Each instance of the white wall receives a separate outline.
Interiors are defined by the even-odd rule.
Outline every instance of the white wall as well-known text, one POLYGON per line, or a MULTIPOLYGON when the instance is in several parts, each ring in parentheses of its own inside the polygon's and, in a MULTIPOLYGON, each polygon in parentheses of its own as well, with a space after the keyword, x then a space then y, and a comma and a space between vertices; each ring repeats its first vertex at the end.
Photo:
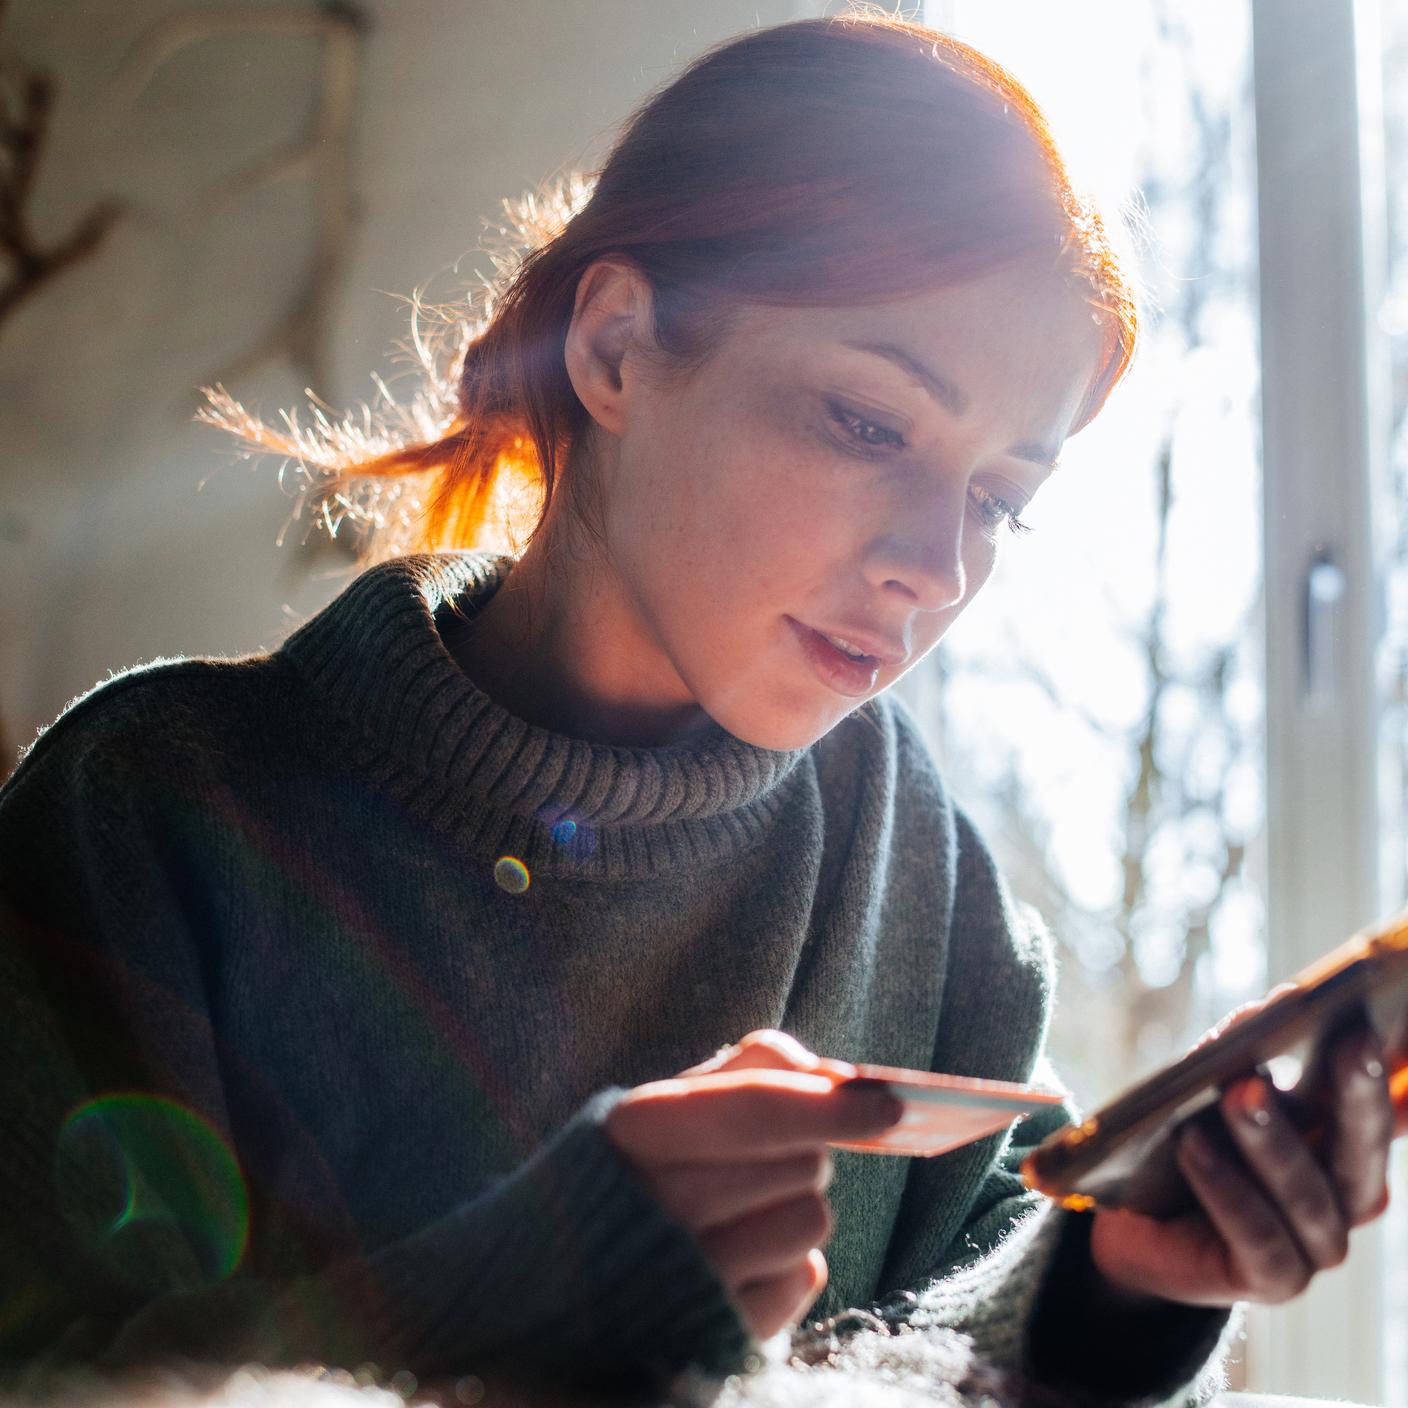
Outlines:
MULTIPOLYGON (((55 119, 30 213, 38 237, 56 243, 102 197, 126 200, 131 210, 92 259, 61 274, 0 326, 0 773, 67 701, 116 669, 167 654, 234 654, 271 645, 342 585, 337 554, 309 557, 274 541, 293 504, 275 485, 276 458, 235 464, 228 436, 189 421, 201 400, 195 388, 268 332, 303 284, 314 245, 313 189, 299 178, 252 189, 211 222, 191 216, 198 191, 299 134, 313 113, 320 53, 314 40, 254 34, 205 38, 172 54, 130 106, 113 103, 111 81, 134 38, 166 15, 217 8, 184 0, 11 0, 0 39, 57 80, 55 119)), ((408 335, 404 305, 376 290, 449 298, 455 260, 471 252, 501 202, 556 171, 599 161, 613 128, 643 95, 707 45, 744 29, 838 8, 821 0, 361 0, 373 23, 363 43, 353 142, 353 179, 361 212, 330 322, 331 384, 315 389, 339 410, 373 398, 372 371, 394 376, 393 342, 408 335)), ((228 384, 234 394, 267 417, 304 403, 301 379, 281 360, 228 384)), ((310 12, 293 2, 249 9, 310 12)))

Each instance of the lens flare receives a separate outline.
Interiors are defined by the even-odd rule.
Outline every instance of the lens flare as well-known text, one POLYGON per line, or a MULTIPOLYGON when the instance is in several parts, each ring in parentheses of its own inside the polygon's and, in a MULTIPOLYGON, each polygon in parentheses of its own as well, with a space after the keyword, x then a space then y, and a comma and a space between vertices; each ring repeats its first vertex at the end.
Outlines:
POLYGON ((249 1194, 239 1163, 220 1133, 200 1115, 166 1096, 122 1091, 97 1097, 73 1109, 61 1128, 55 1153, 55 1179, 69 1223, 87 1239, 102 1242, 117 1272, 132 1283, 156 1289, 175 1289, 173 1282, 206 1285, 229 1276, 242 1261, 249 1237, 249 1194))
POLYGON ((537 808, 536 817, 554 844, 569 856, 578 859, 587 859, 596 849, 595 829, 573 807, 553 801, 537 808))
POLYGON ((520 894, 527 890, 531 882, 529 871, 522 861, 513 856, 504 856, 497 861, 494 868, 494 877, 499 886, 510 894, 520 894))

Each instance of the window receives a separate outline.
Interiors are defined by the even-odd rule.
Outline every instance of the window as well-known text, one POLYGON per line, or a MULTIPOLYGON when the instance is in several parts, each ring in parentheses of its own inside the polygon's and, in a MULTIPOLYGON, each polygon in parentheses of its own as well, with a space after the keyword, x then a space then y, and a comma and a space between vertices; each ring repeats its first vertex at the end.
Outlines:
MULTIPOLYGON (((1101 417, 1067 446, 1062 468, 1024 515, 1037 532, 1009 543, 1000 569, 908 692, 953 788, 994 844, 1018 895, 1042 911, 1064 952, 1053 1054, 1087 1108, 1184 1047, 1229 1007, 1266 989, 1407 897, 1403 806, 1408 774, 1408 102, 1408 13, 1352 0, 1237 0, 1213 8, 1146 0, 1086 0, 1077 8, 1028 1, 931 0, 926 17, 1009 66, 1047 111, 1078 183, 1094 189, 1104 208, 1133 210, 1133 263, 1154 304, 1137 366, 1101 417)), ((1408 1348, 1384 1326, 1402 1323, 1408 1297, 1407 1227, 1400 1212, 1354 1234, 1351 1259, 1291 1305, 1252 1311, 1240 1380, 1248 1388, 1408 1406, 1408 1348)))
POLYGON ((1244 5, 1174 18, 1151 5, 1090 5, 1097 21, 1073 29, 1068 11, 1040 4, 954 5, 952 31, 1011 68, 1045 108, 1078 183, 1095 191, 1108 213, 1137 197, 1150 242, 1129 252, 1151 305, 1135 370, 1100 417, 1067 446, 1061 467, 1023 516, 1036 530, 1019 541, 1005 539, 998 573, 945 639, 918 704, 952 785, 999 851, 1016 890, 1042 912, 1065 949, 1054 1053, 1085 1107, 1114 1093, 1111 1080, 1154 1068, 1265 983, 1257 843, 1262 829, 1259 476, 1255 446, 1256 344, 1248 14, 1244 5), (1111 125, 1109 111, 1128 111, 1130 121, 1111 125), (1112 75, 1109 53, 1127 56, 1112 75))
MULTIPOLYGON (((1370 319, 1372 414, 1387 444, 1378 519, 1385 537, 1383 634, 1376 664, 1380 710, 1380 854, 1381 904, 1385 912, 1408 903, 1408 7, 1389 5, 1377 15, 1365 9, 1362 24, 1368 71, 1372 81, 1375 46, 1381 63, 1377 95, 1372 92, 1365 106, 1366 151, 1373 151, 1374 96, 1380 100, 1382 119, 1382 166, 1366 163, 1366 212, 1372 217, 1371 229, 1384 231, 1383 281, 1377 316, 1370 319)), ((1387 1326, 1408 1324, 1408 1216, 1397 1208, 1386 1231, 1384 1319, 1387 1326)), ((1408 1336, 1390 1334, 1385 1337, 1385 1402, 1395 1408, 1408 1404, 1408 1336)), ((1408 1185, 1408 1140, 1396 1145, 1392 1182, 1396 1191, 1408 1185)))

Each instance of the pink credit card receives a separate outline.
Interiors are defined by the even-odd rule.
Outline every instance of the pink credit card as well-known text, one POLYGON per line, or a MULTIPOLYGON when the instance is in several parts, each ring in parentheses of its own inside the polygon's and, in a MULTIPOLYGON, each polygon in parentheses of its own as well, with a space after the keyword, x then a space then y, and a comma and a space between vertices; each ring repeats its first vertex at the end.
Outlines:
POLYGON ((835 1075, 840 1083, 859 1077, 881 1081, 906 1103, 905 1113, 899 1122, 873 1137, 862 1141, 827 1141, 830 1147, 866 1152, 916 1156, 935 1156, 992 1134, 1041 1108, 1062 1103, 1063 1094, 1043 1088, 1013 1082, 956 1076, 874 1064, 834 1061, 822 1058, 818 1073, 835 1075))

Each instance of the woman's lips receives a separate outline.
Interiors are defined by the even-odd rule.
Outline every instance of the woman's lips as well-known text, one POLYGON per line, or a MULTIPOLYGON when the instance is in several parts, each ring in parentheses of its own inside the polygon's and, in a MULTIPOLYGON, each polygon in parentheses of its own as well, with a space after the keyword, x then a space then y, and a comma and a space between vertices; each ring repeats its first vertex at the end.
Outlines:
POLYGON ((854 659, 835 647, 821 634, 787 616, 788 622, 797 637, 803 652, 819 679, 837 692, 848 697, 864 696, 874 689, 881 662, 869 657, 859 660, 854 659))

